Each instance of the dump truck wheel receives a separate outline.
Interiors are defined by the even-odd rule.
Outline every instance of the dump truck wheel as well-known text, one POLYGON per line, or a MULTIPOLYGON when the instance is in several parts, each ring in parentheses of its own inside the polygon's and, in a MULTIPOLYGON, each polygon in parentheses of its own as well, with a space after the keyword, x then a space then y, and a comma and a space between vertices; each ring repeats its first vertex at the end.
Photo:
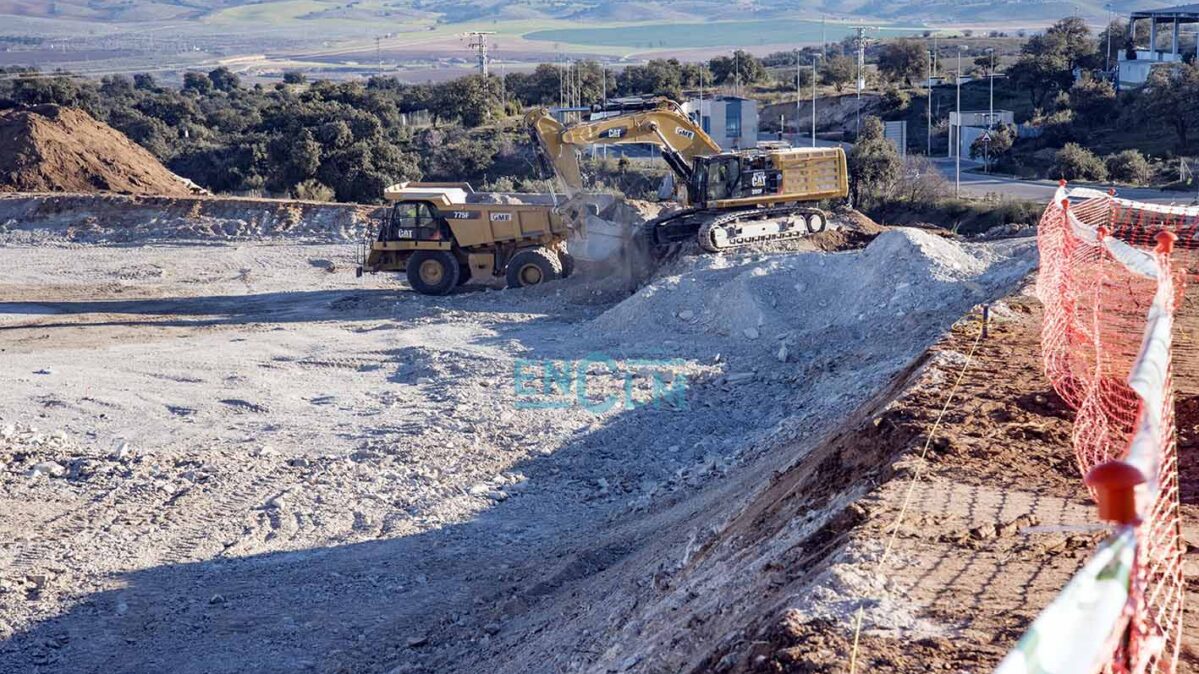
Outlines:
POLYGON ((573 274, 575 267, 575 258, 570 253, 563 251, 559 251, 558 256, 561 268, 561 278, 567 278, 573 274))
POLYGON ((423 250, 413 253, 406 263, 406 272, 408 280, 413 289, 423 294, 432 295, 445 295, 458 285, 461 269, 458 260, 447 251, 431 251, 423 250))
POLYGON ((536 285, 549 281, 557 280, 562 277, 562 265, 557 255, 552 251, 544 247, 537 247, 518 251, 509 261, 506 274, 508 288, 518 288, 536 285))

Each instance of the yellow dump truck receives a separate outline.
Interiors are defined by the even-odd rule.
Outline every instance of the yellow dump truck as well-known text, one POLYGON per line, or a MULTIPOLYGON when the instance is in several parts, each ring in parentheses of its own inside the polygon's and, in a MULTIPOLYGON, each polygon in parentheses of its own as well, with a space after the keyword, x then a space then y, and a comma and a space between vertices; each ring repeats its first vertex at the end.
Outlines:
POLYGON ((375 234, 360 247, 358 272, 403 271, 414 291, 440 296, 469 281, 485 281, 497 277, 505 278, 509 288, 525 287, 570 276, 574 263, 566 248, 567 225, 552 206, 541 204, 489 203, 487 195, 476 194, 468 183, 424 183, 406 182, 386 188, 384 197, 393 203, 375 234))

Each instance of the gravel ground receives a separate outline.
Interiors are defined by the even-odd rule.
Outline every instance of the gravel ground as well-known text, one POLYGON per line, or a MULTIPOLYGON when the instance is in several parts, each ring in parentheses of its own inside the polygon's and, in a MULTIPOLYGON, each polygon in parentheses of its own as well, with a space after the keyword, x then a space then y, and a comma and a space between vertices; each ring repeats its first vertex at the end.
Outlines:
MULTIPOLYGON (((1029 239, 966 245, 915 229, 886 232, 863 251, 679 257, 630 298, 617 285, 583 277, 528 291, 475 290, 440 299, 413 295, 388 276, 354 279, 350 246, 265 242, 211 245, 16 245, 0 248, 0 327, 7 384, 0 393, 0 672, 454 671, 658 671, 646 652, 625 651, 640 588, 667 579, 688 563, 757 483, 808 446, 879 391, 972 305, 1006 294, 1032 267, 1029 239)), ((670 619, 660 615, 634 627, 652 631, 670 619)))

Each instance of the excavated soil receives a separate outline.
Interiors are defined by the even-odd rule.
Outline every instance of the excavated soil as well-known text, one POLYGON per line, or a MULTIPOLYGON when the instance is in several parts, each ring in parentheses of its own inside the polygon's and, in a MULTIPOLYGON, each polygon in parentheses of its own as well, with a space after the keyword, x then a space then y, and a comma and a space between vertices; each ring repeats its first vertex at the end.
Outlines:
POLYGON ((102 192, 183 196, 191 193, 187 183, 164 167, 151 153, 134 143, 121 133, 80 110, 50 105, 45 105, 0 111, 0 192, 102 192))

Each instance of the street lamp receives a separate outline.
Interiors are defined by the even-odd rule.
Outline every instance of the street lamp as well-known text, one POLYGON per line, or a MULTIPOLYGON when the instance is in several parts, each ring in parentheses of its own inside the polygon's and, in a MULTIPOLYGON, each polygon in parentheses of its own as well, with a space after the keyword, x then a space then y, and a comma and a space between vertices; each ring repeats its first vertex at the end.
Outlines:
MULTIPOLYGON (((812 71, 812 102, 811 125, 811 144, 813 148, 816 147, 816 104, 817 92, 816 88, 817 78, 817 66, 820 55, 813 56, 812 71)), ((797 132, 798 130, 798 119, 797 121, 797 132)))

